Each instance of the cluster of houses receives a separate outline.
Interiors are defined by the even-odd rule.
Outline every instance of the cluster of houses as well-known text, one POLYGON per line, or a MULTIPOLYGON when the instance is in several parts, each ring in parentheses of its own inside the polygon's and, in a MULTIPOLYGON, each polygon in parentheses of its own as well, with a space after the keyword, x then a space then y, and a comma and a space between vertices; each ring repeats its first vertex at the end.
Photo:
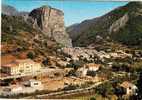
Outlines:
MULTIPOLYGON (((132 55, 124 52, 120 50, 115 52, 111 52, 107 53, 103 51, 99 51, 99 52, 93 49, 79 48, 62 48, 61 52, 66 55, 66 60, 62 60, 58 58, 58 59, 51 56, 48 58, 51 59, 47 62, 51 64, 49 65, 55 66, 59 65, 62 66, 66 67, 66 66, 71 60, 76 61, 81 59, 94 60, 96 56, 100 59, 102 60, 106 58, 119 58, 132 57, 132 55)), ((41 72, 42 66, 41 64, 30 59, 17 59, 8 63, 4 64, 1 65, 1 77, 6 77, 13 76, 13 78, 16 76, 24 76, 33 75, 37 73, 41 72)), ((31 80, 25 81, 21 84, 17 85, 12 85, 4 87, 0 93, 4 95, 10 95, 22 93, 31 93, 36 91, 37 90, 43 90, 44 88, 43 83, 42 85, 41 81, 33 79, 29 79, 31 80)), ((90 71, 93 76, 96 75, 97 71, 103 66, 100 64, 90 63, 86 63, 80 68, 78 68, 76 72, 77 76, 82 77, 86 77, 90 71)), ((123 82, 120 86, 126 89, 126 94, 135 94, 137 90, 137 87, 133 84, 129 82, 123 82)))
POLYGON ((59 51, 65 55, 69 56, 71 59, 72 60, 79 60, 80 58, 89 60, 92 58, 93 61, 94 54, 97 54, 97 51, 93 49, 88 49, 81 47, 83 48, 79 47, 73 47, 75 48, 69 47, 68 48, 66 47, 64 48, 63 48, 59 51), (91 55, 91 58, 90 57, 91 55))
POLYGON ((95 58, 97 58, 102 61, 106 60, 105 59, 105 58, 110 59, 123 58, 121 59, 128 57, 132 58, 132 54, 127 53, 122 50, 118 50, 114 52, 97 51, 97 50, 89 48, 88 50, 88 48, 78 47, 73 48, 71 47, 66 47, 64 48, 60 49, 62 50, 58 50, 66 56, 66 58, 70 59, 69 58, 71 59, 69 60, 74 60, 74 61, 82 59, 86 59, 88 61, 94 61, 95 58))

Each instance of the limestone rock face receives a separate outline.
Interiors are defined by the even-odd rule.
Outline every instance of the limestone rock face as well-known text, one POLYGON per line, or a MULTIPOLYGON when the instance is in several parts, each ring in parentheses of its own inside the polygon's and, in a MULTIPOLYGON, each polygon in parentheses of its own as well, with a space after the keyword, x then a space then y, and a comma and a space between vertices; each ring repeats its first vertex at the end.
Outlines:
POLYGON ((121 28, 124 27, 129 19, 129 17, 127 13, 119 19, 110 26, 109 33, 112 33, 117 31, 121 28))
POLYGON ((68 35, 65 31, 64 20, 64 13, 61 11, 57 9, 53 8, 52 8, 49 6, 42 6, 42 7, 35 9, 32 11, 31 12, 29 15, 32 19, 32 23, 33 27, 37 29, 37 28, 41 30, 45 35, 54 40, 58 43, 59 43, 65 46, 70 46, 68 47, 72 46, 71 40, 68 35))

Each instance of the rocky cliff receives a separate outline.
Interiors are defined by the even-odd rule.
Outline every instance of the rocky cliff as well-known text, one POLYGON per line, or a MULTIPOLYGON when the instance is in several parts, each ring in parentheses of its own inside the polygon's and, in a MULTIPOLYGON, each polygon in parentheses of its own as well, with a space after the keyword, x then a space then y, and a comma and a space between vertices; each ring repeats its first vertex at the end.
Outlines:
POLYGON ((64 20, 64 16, 63 12, 57 9, 53 8, 49 6, 42 6, 42 7, 32 10, 30 14, 29 15, 32 19, 32 26, 35 28, 37 28, 41 30, 45 35, 54 40, 58 43, 64 45, 64 46, 68 46, 71 47, 72 45, 71 40, 68 35, 65 31, 64 20))
POLYGON ((64 13, 60 10, 53 8, 49 6, 43 6, 39 8, 35 9, 30 12, 21 12, 14 8, 14 7, 7 5, 2 5, 2 14, 10 16, 18 16, 23 17, 23 18, 27 24, 30 24, 28 25, 33 26, 33 28, 39 31, 40 31, 51 39, 56 41, 58 43, 63 46, 70 47, 72 46, 71 40, 65 30, 64 21, 64 13))
MULTIPOLYGON (((1 43, 1 47, 2 55, 0 56, 11 56, 11 55, 19 59, 20 58, 25 58, 29 57, 37 61, 41 61, 46 60, 47 57, 50 56, 58 56, 60 55, 56 53, 56 50, 63 47, 63 46, 67 46, 67 47, 72 45, 70 39, 65 31, 63 15, 63 12, 59 10, 49 7, 42 7, 34 10, 30 13, 25 12, 21 12, 17 11, 14 7, 11 7, 15 9, 14 11, 8 10, 10 9, 2 11, 2 17, 1 15, 2 20, 1 43), (16 15, 15 13, 16 10, 16 15)), ((10 6, 6 6, 4 7, 8 7, 10 6)))
POLYGON ((129 17, 127 13, 125 15, 120 18, 111 25, 109 29, 109 33, 111 33, 119 31, 119 29, 124 27, 129 19, 129 17))

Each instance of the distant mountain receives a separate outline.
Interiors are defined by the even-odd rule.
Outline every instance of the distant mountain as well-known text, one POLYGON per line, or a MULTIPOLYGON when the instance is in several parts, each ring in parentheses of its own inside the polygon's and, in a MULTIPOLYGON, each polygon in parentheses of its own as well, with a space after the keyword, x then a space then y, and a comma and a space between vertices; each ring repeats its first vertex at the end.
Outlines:
POLYGON ((123 44, 132 46, 135 45, 142 47, 142 2, 130 2, 124 6, 119 7, 104 15, 100 17, 88 20, 83 21, 82 23, 73 25, 67 28, 67 31, 72 39, 74 47, 75 46, 87 46, 91 44, 94 44, 98 37, 99 37, 103 40, 109 40, 116 41, 123 44))
POLYGON ((19 12, 16 10, 17 9, 9 5, 4 5, 3 3, 2 8, 2 14, 9 15, 18 15, 19 12))
POLYGON ((16 9, 15 7, 8 5, 2 4, 2 14, 10 16, 28 16, 29 12, 21 11, 21 12, 16 9))

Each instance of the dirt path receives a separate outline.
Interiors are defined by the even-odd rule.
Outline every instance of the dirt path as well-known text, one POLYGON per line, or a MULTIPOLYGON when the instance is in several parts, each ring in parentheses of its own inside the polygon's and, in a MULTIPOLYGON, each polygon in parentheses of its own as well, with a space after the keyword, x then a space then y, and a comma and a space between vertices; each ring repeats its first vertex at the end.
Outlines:
POLYGON ((40 95, 37 95, 36 98, 41 99, 41 98, 44 99, 51 98, 49 99, 53 98, 51 99, 58 98, 64 98, 68 97, 66 98, 79 96, 83 95, 87 95, 94 94, 93 88, 97 87, 99 85, 104 83, 108 81, 109 80, 105 80, 107 81, 99 82, 89 87, 85 88, 77 89, 75 90, 63 91, 52 93, 40 95))

